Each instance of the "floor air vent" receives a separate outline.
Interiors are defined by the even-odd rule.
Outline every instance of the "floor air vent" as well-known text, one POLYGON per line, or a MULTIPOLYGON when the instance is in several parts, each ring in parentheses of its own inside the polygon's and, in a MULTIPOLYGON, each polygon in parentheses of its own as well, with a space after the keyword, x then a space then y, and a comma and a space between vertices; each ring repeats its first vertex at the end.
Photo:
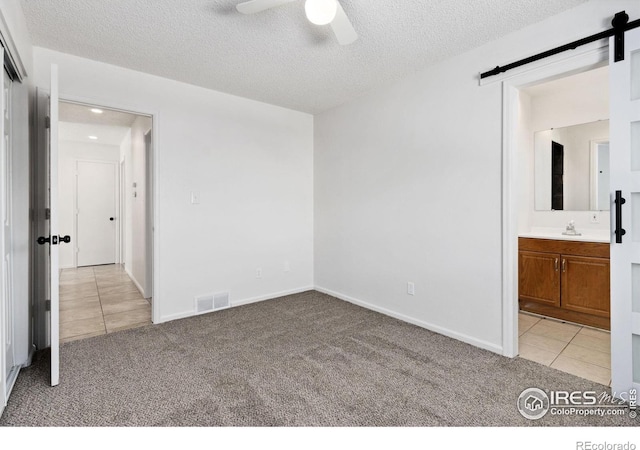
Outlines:
POLYGON ((195 302, 196 314, 201 314, 218 310, 223 309, 230 307, 230 296, 228 292, 223 293, 219 293, 211 295, 207 295, 199 296, 195 298, 195 302))
POLYGON ((231 306, 230 303, 230 297, 228 292, 226 292, 222 293, 214 294, 213 300, 213 304, 214 310, 217 310, 227 308, 231 306))

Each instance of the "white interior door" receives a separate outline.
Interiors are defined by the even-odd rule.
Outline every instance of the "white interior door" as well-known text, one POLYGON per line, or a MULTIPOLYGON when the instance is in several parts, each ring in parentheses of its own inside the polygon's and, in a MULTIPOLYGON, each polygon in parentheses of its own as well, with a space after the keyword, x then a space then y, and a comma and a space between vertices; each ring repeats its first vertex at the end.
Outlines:
POLYGON ((633 388, 640 389, 640 28, 626 32, 626 49, 625 60, 618 62, 613 61, 614 48, 613 37, 610 43, 610 112, 610 182, 613 201, 611 205, 612 226, 611 263, 611 321, 612 389, 618 396, 627 397, 633 388), (616 229, 625 229, 627 234, 616 236, 616 229), (624 203, 615 201, 617 195, 625 199, 624 203))
MULTIPOLYGON (((10 317, 8 292, 7 287, 8 280, 6 276, 5 259, 9 242, 7 243, 4 231, 0 236, 0 325, 2 329, 0 332, 0 415, 6 405, 7 397, 7 379, 11 367, 9 363, 11 349, 10 336, 9 331, 12 321, 10 317)), ((9 168, 6 164, 6 159, 5 154, 7 150, 3 139, 0 143, 0 175, 2 178, 0 185, 0 204, 3 214, 7 206, 6 203, 8 196, 6 190, 8 186, 7 180, 9 173, 9 168)), ((4 78, 0 76, 0 92, 4 92, 4 78)), ((0 121, 0 136, 4 135, 4 121, 0 121)), ((4 58, 3 54, 3 50, 0 46, 0 58, 4 58)), ((3 103, 7 100, 3 97, 2 101, 3 103)))
POLYGON ((49 191, 49 235, 50 239, 49 252, 49 284, 50 316, 49 335, 51 354, 51 386, 59 385, 59 369, 60 365, 59 350, 59 250, 58 241, 59 237, 58 222, 58 113, 59 96, 58 91, 58 65, 51 65, 51 79, 49 109, 49 137, 48 141, 49 155, 48 169, 49 175, 48 185, 49 191))
POLYGON ((78 266, 89 266, 111 264, 116 264, 116 234, 117 230, 116 221, 117 167, 115 163, 109 162, 77 161, 77 230, 78 266))
POLYGON ((0 86, 0 92, 4 93, 2 101, 2 127, 0 131, 2 138, 2 165, 3 169, 2 188, 2 217, 3 239, 4 244, 2 253, 3 261, 2 279, 4 300, 6 304, 5 315, 5 347, 6 351, 5 358, 6 362, 5 373, 7 381, 15 365, 14 350, 14 314, 12 288, 12 254, 11 245, 12 241, 11 224, 11 191, 12 179, 10 169, 12 165, 11 160, 9 110, 9 89, 11 81, 5 70, 3 80, 0 86))

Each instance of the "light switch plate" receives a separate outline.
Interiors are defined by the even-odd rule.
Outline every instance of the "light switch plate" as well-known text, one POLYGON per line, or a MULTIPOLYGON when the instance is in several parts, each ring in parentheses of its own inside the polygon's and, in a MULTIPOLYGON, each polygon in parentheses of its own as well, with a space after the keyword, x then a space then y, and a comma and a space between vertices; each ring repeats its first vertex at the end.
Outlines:
POLYGON ((196 191, 192 191, 191 194, 191 204, 200 204, 200 193, 196 191))

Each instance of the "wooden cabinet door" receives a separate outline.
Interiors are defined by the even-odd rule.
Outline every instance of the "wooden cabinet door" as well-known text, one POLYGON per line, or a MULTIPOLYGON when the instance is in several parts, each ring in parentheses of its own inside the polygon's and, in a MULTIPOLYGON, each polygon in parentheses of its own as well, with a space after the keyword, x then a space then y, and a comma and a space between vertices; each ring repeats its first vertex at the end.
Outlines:
POLYGON ((559 271, 560 259, 560 254, 523 251, 519 251, 519 298, 522 300, 528 300, 552 306, 560 307, 560 275, 559 271))
POLYGON ((610 264, 609 259, 589 257, 568 256, 562 255, 562 308, 574 311, 606 317, 610 317, 610 264))

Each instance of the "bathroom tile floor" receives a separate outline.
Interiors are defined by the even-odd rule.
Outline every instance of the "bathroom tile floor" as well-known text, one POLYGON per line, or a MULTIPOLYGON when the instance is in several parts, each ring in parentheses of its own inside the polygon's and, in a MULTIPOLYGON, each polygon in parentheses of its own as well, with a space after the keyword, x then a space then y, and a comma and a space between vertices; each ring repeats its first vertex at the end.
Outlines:
POLYGON ((62 269, 60 276, 60 339, 61 343, 92 337, 112 332, 146 325, 151 323, 151 305, 149 301, 143 298, 136 286, 127 275, 122 265, 106 265, 104 266, 85 267, 74 269, 62 269))
POLYGON ((609 386, 611 382, 610 334, 605 331, 520 312, 519 317, 519 356, 574 375, 609 386))

